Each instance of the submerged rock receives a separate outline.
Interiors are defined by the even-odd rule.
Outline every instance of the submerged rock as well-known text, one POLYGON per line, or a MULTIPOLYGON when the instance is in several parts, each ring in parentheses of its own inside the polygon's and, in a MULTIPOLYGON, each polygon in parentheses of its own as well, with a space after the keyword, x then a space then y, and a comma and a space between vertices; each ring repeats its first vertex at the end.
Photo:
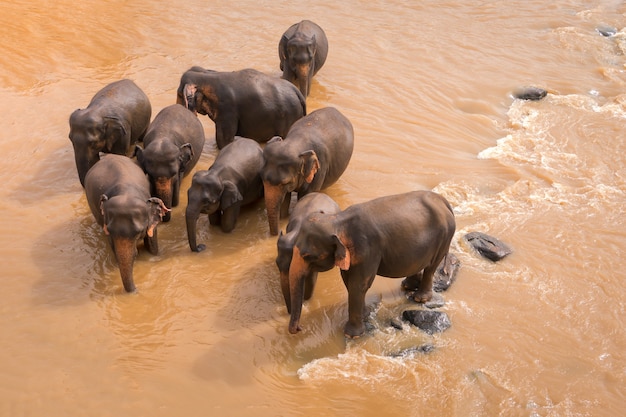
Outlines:
POLYGON ((428 310, 405 310, 402 315, 403 319, 405 320, 429 334, 441 332, 449 328, 451 324, 449 317, 445 312, 428 310))
POLYGON ((530 86, 526 87, 522 87, 517 89, 512 93, 515 98, 524 100, 528 100, 537 101, 543 99, 547 94, 547 90, 537 87, 530 86))
POLYGON ((488 235, 480 232, 471 232, 465 235, 465 240, 480 254, 484 257, 494 262, 498 261, 512 253, 512 250, 505 244, 494 237, 488 235))
POLYGON ((460 261, 454 254, 448 253, 437 269, 434 276, 433 283, 433 291, 440 292, 447 290, 456 279, 457 273, 460 267, 460 261))
POLYGON ((423 354, 428 353, 434 350, 435 346, 431 344, 424 344, 424 345, 408 348, 397 352, 391 353, 387 356, 394 357, 404 357, 411 356, 417 354, 423 354))
POLYGON ((609 37, 613 36, 617 34, 617 30, 616 28, 604 25, 603 25, 596 27, 596 31, 598 31, 602 36, 609 37))

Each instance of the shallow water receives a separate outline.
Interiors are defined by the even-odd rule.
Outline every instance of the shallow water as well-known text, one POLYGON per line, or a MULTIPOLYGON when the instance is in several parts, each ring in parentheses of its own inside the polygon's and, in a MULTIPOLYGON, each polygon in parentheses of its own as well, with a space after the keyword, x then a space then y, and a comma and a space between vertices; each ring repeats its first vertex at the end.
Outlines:
MULTIPOLYGON (((6 51, 0 58, 3 169, 0 173, 4 278, 0 311, 0 367, 0 416, 242 415, 581 416, 618 416, 626 403, 625 276, 621 256, 626 249, 624 210, 626 183, 624 127, 626 123, 624 5, 619 1, 526 1, 318 2, 305 10, 296 2, 253 3, 185 2, 185 7, 168 2, 16 2, 0 4, 0 26, 6 51), (314 297, 304 306, 301 333, 290 336, 275 263, 276 239, 268 234, 264 204, 245 210, 234 232, 227 236, 200 219, 198 241, 208 244, 204 253, 190 253, 184 223, 188 177, 170 223, 159 226, 159 256, 141 252, 134 268, 138 294, 125 295, 113 255, 90 212, 75 170, 68 120, 73 109, 85 107, 95 92, 111 81, 131 77, 150 97, 154 114, 174 101, 180 75, 193 64, 224 71, 252 67, 279 77, 277 46, 283 30, 306 17, 322 25, 330 41, 329 59, 313 81, 308 110, 334 105, 355 125, 355 152, 345 175, 327 191, 342 208, 383 195, 432 188, 453 203, 458 227, 451 249, 462 264, 457 280, 444 296, 452 328, 433 337, 407 325, 399 332, 388 323, 413 305, 404 298, 399 281, 378 277, 366 298, 373 311, 366 337, 346 342, 342 329, 347 316, 347 297, 337 269, 320 275, 314 297), (503 240, 515 251, 498 264, 480 258, 462 240, 469 231, 482 231, 503 240), (529 84, 549 90, 547 97, 537 102, 514 100, 511 91, 529 84), (605 38, 596 28, 616 28, 617 35, 605 38), (425 344, 435 348, 427 354, 412 349, 425 344)), ((217 154, 212 121, 201 115, 208 141, 197 169, 207 169, 217 154)))

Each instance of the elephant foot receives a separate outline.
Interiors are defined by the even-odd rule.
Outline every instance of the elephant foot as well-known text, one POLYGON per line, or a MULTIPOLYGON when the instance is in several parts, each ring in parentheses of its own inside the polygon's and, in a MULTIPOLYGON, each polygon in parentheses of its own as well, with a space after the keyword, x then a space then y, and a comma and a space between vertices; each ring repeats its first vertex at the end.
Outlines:
POLYGON ((433 290, 425 292, 415 291, 411 296, 415 302, 420 303, 425 303, 431 300, 433 295, 432 291, 433 290))
POLYGON ((365 328, 364 324, 359 325, 355 325, 348 322, 345 326, 344 331, 344 336, 349 339, 357 339, 361 337, 365 332, 365 328))
POLYGON ((409 276, 404 279, 401 283, 401 288, 405 291, 417 291, 419 288, 421 284, 422 275, 420 272, 420 274, 409 276))

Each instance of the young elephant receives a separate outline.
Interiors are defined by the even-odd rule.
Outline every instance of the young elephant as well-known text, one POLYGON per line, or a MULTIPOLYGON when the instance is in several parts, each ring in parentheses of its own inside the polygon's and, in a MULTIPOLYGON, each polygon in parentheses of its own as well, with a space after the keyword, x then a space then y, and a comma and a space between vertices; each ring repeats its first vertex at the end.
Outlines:
POLYGON ((304 280, 311 271, 326 271, 338 266, 349 295, 348 303, 349 319, 343 331, 347 337, 358 337, 365 332, 364 320, 365 296, 376 275, 395 278, 406 277, 401 286, 408 290, 415 290, 414 299, 418 302, 428 301, 432 296, 432 284, 435 271, 448 252, 450 243, 455 232, 455 218, 450 204, 439 194, 428 191, 416 191, 402 194, 383 197, 351 206, 337 214, 317 214, 310 217, 302 225, 293 250, 293 257, 289 271, 289 278, 291 309, 290 333, 298 332, 303 299, 304 280))
MULTIPOLYGON (((340 211, 340 208, 332 198, 325 194, 317 192, 313 192, 305 196, 296 203, 292 212, 290 215, 285 234, 281 232, 277 241, 277 253, 276 263, 280 273, 280 279, 281 287, 288 312, 291 312, 290 290, 289 279, 289 270, 292 259, 293 249, 296 240, 300 232, 301 225, 311 214, 316 213, 334 214, 340 211)), ((317 277, 317 271, 311 270, 304 279, 304 300, 308 300, 312 296, 317 277)))
POLYGON ((132 151, 133 144, 141 140, 150 122, 152 109, 148 97, 132 80, 124 79, 107 85, 94 95, 87 108, 75 110, 69 118, 70 130, 69 137, 73 145, 76 165, 80 182, 84 186, 85 176, 90 168, 98 161, 100 152, 127 155, 132 151))
POLYGON ((292 124, 306 114, 306 104, 305 99, 297 88, 288 81, 270 76, 253 69, 247 69, 231 72, 220 72, 193 67, 182 75, 177 94, 177 103, 183 105, 190 110, 208 116, 215 124, 215 134, 217 146, 221 149, 234 140, 236 135, 253 139, 264 143, 276 135, 285 136, 292 124))
POLYGON ((298 192, 298 199, 311 192, 322 190, 335 183, 346 169, 351 158, 354 146, 354 138, 353 127, 349 120, 336 109, 331 107, 326 107, 313 112, 294 123, 284 140, 279 137, 274 138, 266 144, 264 151, 264 164, 261 174, 265 191, 265 199, 271 236, 277 235, 279 218, 287 215, 289 207, 291 192, 298 192))
MULTIPOLYGON (((184 177, 188 175, 197 163, 201 155, 205 141, 204 129, 197 117, 183 107, 177 104, 173 104, 161 110, 149 126, 144 138, 144 148, 137 146, 135 152, 138 162, 148 176, 152 195, 161 199, 168 209, 178 206, 179 202, 180 185, 184 177)), ((163 219, 165 223, 170 220, 170 211, 163 219)))
POLYGON ((222 149, 209 169, 196 172, 193 177, 191 186, 188 191, 188 205, 186 211, 186 222, 189 244, 192 251, 197 252, 204 250, 206 246, 202 244, 196 245, 196 224, 200 213, 209 214, 210 225, 220 225, 223 232, 228 233, 234 229, 241 207, 254 202, 261 198, 263 194, 263 188, 259 173, 263 163, 263 156, 262 149, 256 141, 247 138, 237 137, 234 142, 229 144, 222 149))
POLYGON ((305 98, 309 95, 312 78, 322 67, 326 60, 328 52, 328 41, 324 32, 320 26, 313 22, 308 20, 303 20, 287 29, 280 39, 278 49, 280 61, 280 68, 283 72, 283 78, 291 82, 298 87, 300 91, 305 98))
POLYGON ((160 199, 150 196, 150 190, 148 181, 143 171, 133 160, 125 156, 112 154, 105 156, 90 169, 85 178, 85 191, 90 209, 98 224, 103 227, 104 233, 109 237, 109 242, 118 263, 123 284, 126 292, 134 292, 136 288, 133 277, 133 266, 137 253, 137 242, 142 239, 149 252, 156 255, 158 251, 157 233, 156 227, 168 210, 160 199))

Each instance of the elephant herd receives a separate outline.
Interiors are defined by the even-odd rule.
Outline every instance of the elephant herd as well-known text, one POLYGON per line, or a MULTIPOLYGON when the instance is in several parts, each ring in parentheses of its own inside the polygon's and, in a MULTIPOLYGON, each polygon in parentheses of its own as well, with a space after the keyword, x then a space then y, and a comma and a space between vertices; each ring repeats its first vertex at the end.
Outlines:
POLYGON ((69 137, 73 146, 77 171, 93 216, 102 228, 116 257, 125 291, 134 292, 133 266, 140 240, 151 254, 158 253, 157 224, 171 220, 172 208, 179 204, 180 184, 199 161, 205 142, 204 129, 196 114, 207 115, 215 124, 215 139, 219 152, 211 167, 193 173, 185 213, 188 240, 191 251, 200 252, 206 247, 196 241, 196 224, 200 214, 208 214, 209 222, 227 233, 234 229, 241 207, 265 199, 270 236, 278 235, 276 263, 285 304, 290 315, 289 332, 297 334, 303 301, 312 296, 317 274, 338 266, 348 293, 349 318, 344 332, 347 337, 358 337, 364 333, 365 296, 376 275, 405 278, 401 284, 418 303, 431 299, 433 273, 447 254, 456 227, 451 205, 440 195, 430 191, 417 191, 382 197, 341 210, 329 196, 320 192, 335 183, 346 170, 354 150, 354 130, 349 120, 337 108, 325 107, 307 114, 306 100, 311 88, 311 79, 324 64, 329 49, 325 32, 315 23, 305 20, 289 27, 278 42, 282 78, 273 77, 252 69, 229 72, 219 72, 194 66, 182 74, 175 103, 164 108, 151 121, 152 109, 148 97, 133 81, 126 79, 111 83, 96 93, 88 106, 71 113, 69 137), (285 233, 279 232, 279 218, 289 216, 285 233), (295 191, 298 201, 290 211, 291 195, 295 191))

